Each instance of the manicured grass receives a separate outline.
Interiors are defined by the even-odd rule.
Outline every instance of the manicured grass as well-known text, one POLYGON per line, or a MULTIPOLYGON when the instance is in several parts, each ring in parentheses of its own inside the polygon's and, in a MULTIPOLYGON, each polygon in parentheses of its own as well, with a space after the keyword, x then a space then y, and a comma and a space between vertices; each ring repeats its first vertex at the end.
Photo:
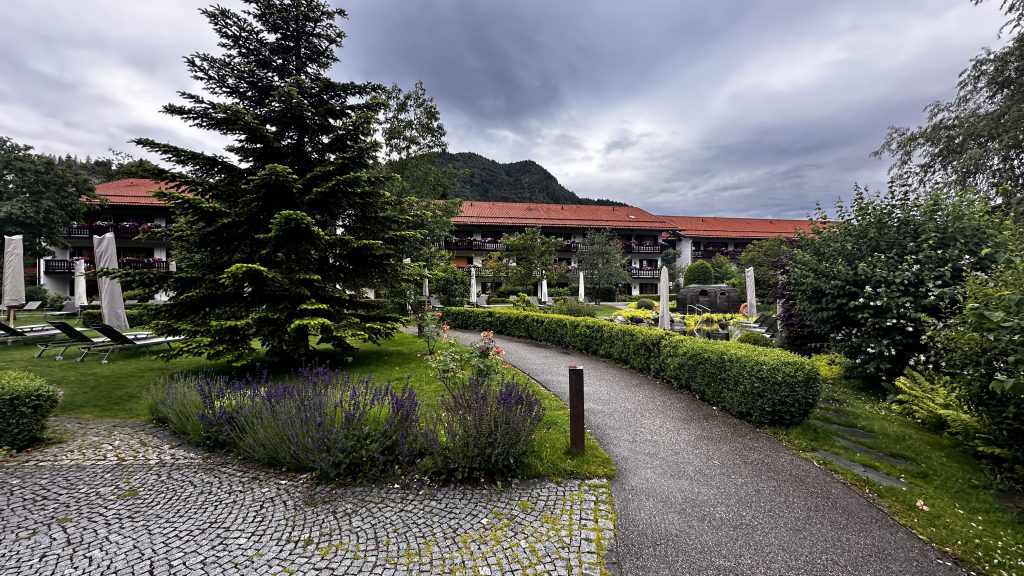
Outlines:
POLYGON ((610 317, 616 314, 622 310, 612 305, 602 304, 597 307, 597 317, 610 317))
POLYGON ((56 351, 50 350, 40 359, 31 357, 39 349, 32 343, 0 344, 0 366, 4 369, 20 369, 39 375, 63 390, 64 395, 54 415, 90 418, 108 418, 132 420, 146 420, 149 416, 145 395, 152 382, 175 372, 205 369, 224 368, 201 359, 192 358, 167 361, 156 359, 158 348, 135 351, 116 351, 111 355, 110 364, 100 365, 99 358, 93 355, 82 362, 75 362, 77 347, 69 348, 65 361, 54 361, 56 351))
POLYGON ((794 428, 768 430, 809 459, 809 452, 823 449, 907 481, 907 489, 881 486, 827 462, 821 464, 843 476, 848 482, 868 494, 898 520, 924 539, 958 559, 969 569, 984 574, 1024 574, 1024 523, 1012 510, 1001 504, 996 495, 1001 488, 987 476, 982 464, 953 439, 932 433, 910 420, 893 412, 880 397, 864 392, 854 383, 833 379, 824 384, 823 402, 832 401, 842 406, 820 405, 830 412, 840 414, 861 429, 879 435, 879 440, 857 442, 914 464, 908 467, 896 467, 854 453, 835 442, 832 432, 810 420, 794 428))
MULTIPOLYGON (((67 360, 54 361, 54 351, 39 359, 32 358, 37 349, 32 343, 13 343, 9 345, 0 344, 0 368, 27 370, 44 378, 65 392, 55 414, 75 417, 144 420, 149 418, 147 393, 152 383, 175 372, 204 370, 229 371, 229 366, 196 358, 189 358, 167 361, 154 358, 159 349, 114 352, 108 365, 101 365, 96 357, 90 357, 81 363, 74 361, 70 348, 67 360)), ((613 477, 616 470, 611 458, 588 433, 586 455, 572 458, 566 452, 568 441, 568 408, 563 402, 531 380, 529 385, 541 396, 546 412, 534 442, 534 451, 524 475, 528 477, 613 477)), ((408 378, 420 401, 422 410, 436 410, 444 387, 430 376, 425 357, 426 345, 413 335, 398 334, 394 339, 380 346, 364 344, 354 356, 352 364, 333 366, 360 376, 371 374, 378 383, 390 381, 400 387, 408 378)))

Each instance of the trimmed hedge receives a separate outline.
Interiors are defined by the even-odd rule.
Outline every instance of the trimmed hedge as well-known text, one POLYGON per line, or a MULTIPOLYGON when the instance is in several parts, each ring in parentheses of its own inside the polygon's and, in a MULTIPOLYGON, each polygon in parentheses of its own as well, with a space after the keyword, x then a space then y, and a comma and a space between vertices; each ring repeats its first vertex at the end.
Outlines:
POLYGON ((46 421, 59 402, 61 394, 59 389, 49 384, 42 378, 26 371, 0 371, 0 448, 21 449, 30 445, 41 437, 45 429, 46 421))
POLYGON ((453 328, 483 331, 492 330, 498 333, 547 343, 609 360, 691 392, 699 398, 755 425, 795 425, 805 420, 816 405, 820 396, 820 374, 816 365, 807 359, 783 350, 692 338, 663 330, 618 324, 604 320, 497 309, 452 308, 444 310, 444 320, 453 328))
POLYGON ((773 344, 770 338, 758 332, 746 331, 741 334, 736 340, 736 342, 742 343, 755 346, 766 347, 773 347, 773 344))

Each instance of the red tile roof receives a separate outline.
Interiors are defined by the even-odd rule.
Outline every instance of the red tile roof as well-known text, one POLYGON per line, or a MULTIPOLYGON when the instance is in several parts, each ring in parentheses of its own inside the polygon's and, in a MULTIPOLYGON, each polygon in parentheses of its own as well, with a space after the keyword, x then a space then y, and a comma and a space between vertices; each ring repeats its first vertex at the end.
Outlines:
POLYGON ((166 206, 163 202, 153 197, 152 191, 168 189, 171 185, 147 179, 123 179, 96 185, 96 194, 108 200, 109 205, 154 206, 166 206))
POLYGON ((660 216, 664 219, 672 223, 674 227, 688 237, 701 238, 765 238, 775 236, 796 237, 796 230, 801 230, 810 233, 811 227, 807 220, 712 217, 688 216, 660 216))
POLYGON ((515 227, 534 226, 576 228, 593 228, 671 230, 673 226, 661 217, 655 216, 639 208, 631 206, 604 206, 464 201, 460 215, 452 219, 456 225, 510 226, 515 227))

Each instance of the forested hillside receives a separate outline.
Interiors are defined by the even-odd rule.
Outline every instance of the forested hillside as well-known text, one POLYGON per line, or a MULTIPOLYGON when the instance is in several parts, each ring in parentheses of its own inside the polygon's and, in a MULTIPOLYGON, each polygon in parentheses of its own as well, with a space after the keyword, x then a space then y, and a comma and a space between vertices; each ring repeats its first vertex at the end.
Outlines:
POLYGON ((560 184, 555 177, 542 166, 531 160, 502 164, 474 153, 463 152, 439 154, 439 165, 455 168, 462 173, 455 191, 451 196, 466 200, 547 203, 614 205, 625 205, 611 200, 581 198, 560 184))

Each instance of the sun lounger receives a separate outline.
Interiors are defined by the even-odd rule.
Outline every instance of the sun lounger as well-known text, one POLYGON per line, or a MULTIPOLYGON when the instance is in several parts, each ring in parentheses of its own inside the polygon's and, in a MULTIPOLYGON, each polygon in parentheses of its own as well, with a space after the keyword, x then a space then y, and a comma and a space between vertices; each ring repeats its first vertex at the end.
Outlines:
POLYGON ((23 307, 20 308, 19 312, 29 311, 33 311, 39 309, 42 304, 42 301, 31 301, 26 303, 23 307))
POLYGON ((19 327, 16 328, 0 322, 0 341, 11 342, 50 336, 59 333, 56 329, 43 325, 38 325, 19 327))
MULTIPOLYGON (((36 343, 40 349, 33 357, 40 358, 49 348, 61 348, 54 360, 62 360, 64 354, 68 348, 76 344, 86 344, 90 345, 103 343, 111 341, 106 337, 93 338, 88 336, 81 331, 64 322, 48 322, 52 327, 58 330, 62 336, 45 343, 36 343)), ((132 332, 124 335, 134 340, 144 339, 150 336, 152 332, 132 332)))
POLYGON ((73 315, 77 316, 79 312, 77 306, 74 301, 70 300, 64 302, 63 306, 58 310, 50 310, 42 312, 44 316, 69 316, 73 315))
POLYGON ((104 353, 101 364, 106 364, 111 353, 116 350, 124 348, 135 349, 143 348, 162 344, 166 344, 168 348, 172 348, 171 343, 186 339, 181 336, 161 336, 135 340, 109 325, 101 324, 91 328, 110 340, 81 347, 82 353, 76 361, 82 362, 88 353, 104 353))
POLYGON ((437 297, 433 295, 432 294, 429 298, 429 302, 431 307, 436 308, 444 308, 444 307, 439 301, 437 297))

